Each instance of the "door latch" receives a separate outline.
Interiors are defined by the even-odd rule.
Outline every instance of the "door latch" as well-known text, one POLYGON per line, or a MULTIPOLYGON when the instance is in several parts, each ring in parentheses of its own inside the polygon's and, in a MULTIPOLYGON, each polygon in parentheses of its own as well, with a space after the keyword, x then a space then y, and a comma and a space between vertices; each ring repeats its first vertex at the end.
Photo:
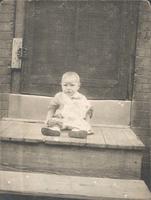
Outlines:
POLYGON ((17 56, 19 59, 23 59, 27 57, 27 48, 19 48, 17 51, 17 56))

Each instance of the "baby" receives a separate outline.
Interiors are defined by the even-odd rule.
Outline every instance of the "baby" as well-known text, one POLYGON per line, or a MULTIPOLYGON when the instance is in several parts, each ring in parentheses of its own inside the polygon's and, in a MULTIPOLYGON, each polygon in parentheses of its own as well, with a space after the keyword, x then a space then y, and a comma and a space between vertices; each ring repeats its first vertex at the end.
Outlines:
POLYGON ((89 121, 92 116, 92 107, 86 97, 80 93, 78 91, 80 87, 80 79, 78 74, 74 72, 67 72, 63 74, 61 83, 62 91, 62 92, 57 93, 52 99, 49 105, 48 112, 46 120, 46 127, 42 127, 41 131, 43 135, 54 136, 59 136, 61 132, 61 130, 69 130, 68 135, 69 133, 69 137, 82 138, 86 138, 88 134, 92 134, 92 130, 89 121))

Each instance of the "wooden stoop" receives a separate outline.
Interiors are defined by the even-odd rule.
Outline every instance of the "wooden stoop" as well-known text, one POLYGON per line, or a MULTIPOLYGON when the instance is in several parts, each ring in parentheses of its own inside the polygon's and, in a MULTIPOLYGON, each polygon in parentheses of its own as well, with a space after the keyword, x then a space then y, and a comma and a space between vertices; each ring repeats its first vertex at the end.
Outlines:
POLYGON ((2 195, 3 198, 8 196, 8 194, 14 194, 15 196, 11 195, 11 200, 20 200, 23 198, 16 198, 24 193, 24 199, 27 194, 26 199, 31 200, 31 196, 36 196, 36 200, 45 200, 64 199, 68 200, 68 199, 102 200, 121 200, 125 199, 130 200, 150 200, 151 196, 146 185, 145 185, 143 181, 139 180, 124 180, 103 178, 85 177, 73 176, 69 176, 52 174, 48 174, 20 172, 14 172, 0 171, 0 176, 3 184, 1 184, 1 192, 7 194, 7 196, 2 195))
POLYGON ((59 198, 72 199, 144 199, 150 199, 150 193, 142 180, 138 180, 141 176, 141 163, 144 146, 129 127, 130 115, 130 102, 126 101, 92 101, 95 112, 92 123, 95 134, 90 136, 86 139, 81 139, 69 138, 67 132, 62 132, 60 137, 43 136, 40 131, 47 111, 47 108, 50 98, 24 95, 15 95, 11 94, 9 104, 9 113, 8 118, 3 119, 0 123, 0 135, 1 141, 0 145, 1 151, 0 168, 1 170, 0 175, 6 184, 0 184, 0 191, 3 193, 9 192, 19 195, 22 193, 28 195, 49 196, 49 199, 59 198), (16 187, 12 185, 14 180, 16 187), (16 184, 21 184, 20 188, 16 184), (29 181, 26 177, 30 177, 29 181))

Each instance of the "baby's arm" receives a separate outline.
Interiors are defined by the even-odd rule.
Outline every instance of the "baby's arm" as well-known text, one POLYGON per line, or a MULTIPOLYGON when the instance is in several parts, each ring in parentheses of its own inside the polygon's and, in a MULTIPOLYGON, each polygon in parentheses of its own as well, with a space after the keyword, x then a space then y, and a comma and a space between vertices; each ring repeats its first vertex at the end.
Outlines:
POLYGON ((90 121, 90 119, 91 119, 93 115, 93 110, 91 106, 90 109, 87 111, 85 119, 86 121, 90 121))
POLYGON ((86 110, 85 119, 85 120, 89 122, 93 115, 93 108, 88 99, 84 96, 84 104, 86 108, 87 112, 86 110))
POLYGON ((55 95, 55 97, 53 97, 50 103, 48 108, 48 112, 46 118, 45 124, 48 126, 49 126, 51 122, 53 117, 54 117, 56 111, 59 106, 58 95, 55 95))
POLYGON ((45 122, 47 126, 49 126, 52 118, 53 117, 55 113, 55 109, 53 108, 49 108, 46 118, 46 121, 45 122))

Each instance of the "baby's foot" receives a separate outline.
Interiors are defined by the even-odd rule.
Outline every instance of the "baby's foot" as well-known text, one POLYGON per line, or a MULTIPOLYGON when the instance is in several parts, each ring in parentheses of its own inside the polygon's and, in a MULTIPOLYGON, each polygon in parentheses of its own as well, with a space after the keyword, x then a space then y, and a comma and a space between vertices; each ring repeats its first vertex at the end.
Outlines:
POLYGON ((55 127, 43 127, 41 130, 42 134, 48 136, 60 136, 60 128, 57 126, 53 126, 55 127))
POLYGON ((76 129, 71 129, 73 130, 69 131, 68 135, 70 136, 68 137, 79 138, 83 139, 87 138, 87 131, 76 129))
POLYGON ((91 130, 88 130, 87 133, 87 135, 93 135, 95 133, 91 130))

